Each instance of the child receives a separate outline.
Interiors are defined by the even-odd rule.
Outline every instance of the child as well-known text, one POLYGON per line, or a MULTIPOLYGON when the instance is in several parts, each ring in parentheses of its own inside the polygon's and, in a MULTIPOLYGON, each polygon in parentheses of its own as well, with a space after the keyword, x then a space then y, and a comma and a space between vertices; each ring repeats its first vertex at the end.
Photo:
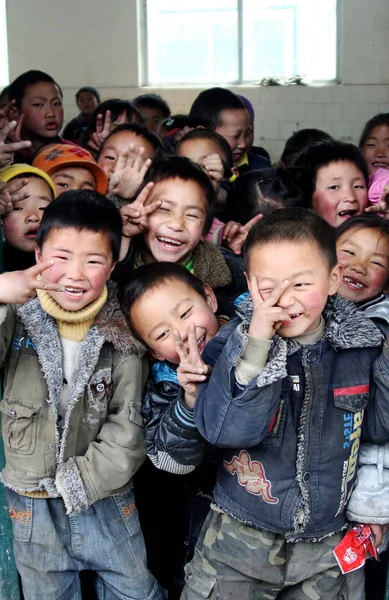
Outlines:
MULTIPOLYGON (((254 160, 253 154, 261 156, 265 158, 270 162, 270 156, 268 152, 262 147, 254 146, 255 115, 254 107, 253 106, 249 99, 241 94, 236 94, 242 101, 249 115, 250 119, 250 125, 249 134, 247 140, 247 153, 251 160, 254 160)), ((255 168, 255 165, 250 165, 254 168, 255 168)))
POLYGON ((190 126, 195 128, 202 127, 216 132, 223 136, 229 144, 232 150, 234 165, 240 167, 248 164, 249 168, 258 168, 269 164, 265 158, 253 155, 254 164, 247 155, 248 141, 250 134, 250 118, 243 102, 235 93, 223 88, 211 88, 200 93, 193 103, 189 114, 190 126))
POLYGON ((362 214, 368 205, 368 174, 366 164, 359 149, 349 144, 328 140, 324 140, 308 147, 296 158, 292 166, 287 171, 290 177, 294 178, 303 195, 303 206, 312 209, 335 228, 351 217, 362 214))
POLYGON ((359 146, 362 150, 370 174, 381 168, 389 169, 389 113, 381 113, 369 120, 366 124, 361 135, 359 146))
POLYGON ((163 120, 168 118, 171 114, 170 108, 166 101, 161 96, 151 93, 143 94, 133 99, 133 103, 139 110, 143 117, 145 126, 150 130, 159 135, 159 128, 163 120))
POLYGON ((141 230, 134 226, 124 234, 128 250, 124 259, 115 272, 115 277, 123 281, 127 279, 132 269, 155 261, 160 262, 164 261, 179 263, 185 266, 196 276, 215 290, 221 312, 228 316, 234 313, 234 300, 246 289, 243 274, 243 265, 240 258, 225 249, 220 249, 212 244, 203 240, 211 225, 215 206, 215 193, 209 178, 201 167, 184 157, 169 157, 158 160, 149 171, 147 178, 148 183, 141 193, 145 207, 155 203, 156 209, 148 215, 147 220, 141 230), (141 236, 135 235, 144 230, 141 236))
POLYGON ((112 289, 107 289, 106 283, 119 255, 121 232, 121 218, 116 208, 103 197, 91 191, 71 191, 63 194, 47 208, 36 241, 36 266, 27 271, 1 275, 0 296, 1 305, 0 353, 5 372, 5 391, 2 403, 2 432, 5 443, 6 463, 2 476, 13 526, 15 559, 21 578, 25 598, 80 598, 79 572, 84 569, 96 571, 98 597, 161 599, 165 596, 147 570, 144 545, 131 486, 132 477, 144 460, 145 454, 140 410, 142 389, 146 372, 139 345, 129 333, 112 289), (13 305, 34 296, 39 295, 18 308, 13 305))
POLYGON ((191 359, 191 349, 195 346, 197 352, 201 352, 209 340, 213 338, 223 321, 219 322, 215 315, 217 304, 215 296, 211 288, 205 285, 182 266, 172 263, 162 262, 148 264, 133 272, 121 295, 122 308, 135 334, 147 347, 153 363, 143 403, 142 412, 146 425, 146 451, 152 463, 145 463, 135 480, 135 492, 140 511, 142 527, 146 540, 150 568, 171 595, 183 587, 183 569, 186 555, 192 551, 203 522, 209 509, 210 499, 215 480, 215 467, 208 461, 192 472, 205 454, 206 446, 193 422, 193 407, 195 396, 196 384, 185 380, 185 361, 191 359), (156 505, 152 493, 156 485, 165 491, 156 505), (186 439, 183 453, 177 441, 182 435, 186 439))
POLYGON ((51 178, 56 188, 58 194, 68 190, 78 190, 76 189, 95 190, 101 194, 107 193, 108 181, 106 174, 103 170, 96 162, 90 153, 79 146, 62 144, 58 144, 48 148, 37 155, 33 162, 33 166, 41 169, 47 173, 51 178))
POLYGON ((63 134, 64 138, 76 143, 79 144, 83 138, 84 135, 88 132, 92 117, 95 110, 100 103, 100 96, 98 92, 94 87, 88 86, 84 86, 78 90, 75 97, 77 105, 80 111, 79 115, 74 118, 65 126, 63 134))
POLYGON ((122 124, 129 123, 134 121, 143 125, 143 118, 140 112, 133 103, 126 100, 116 99, 109 99, 98 105, 92 116, 89 131, 83 138, 82 145, 87 146, 96 152, 98 152, 108 135, 118 126, 122 124))
POLYGON ((3 233, 5 241, 3 249, 4 257, 4 271, 22 270, 28 268, 35 264, 35 238, 45 210, 50 203, 57 195, 55 187, 49 176, 43 171, 29 165, 15 164, 0 171, 0 177, 3 182, 7 182, 7 186, 0 193, 0 199, 4 197, 5 203, 0 206, 0 213, 2 217, 3 233))
POLYGON ((11 110, 13 119, 22 120, 21 135, 23 139, 31 141, 31 148, 20 156, 16 157, 16 161, 24 162, 33 156, 41 146, 51 142, 64 143, 58 132, 62 130, 64 115, 61 88, 51 76, 41 71, 35 70, 29 70, 18 77, 9 85, 9 99, 15 103, 11 110))
POLYGON ((194 409, 194 420, 200 432, 207 441, 223 449, 214 496, 215 505, 206 520, 191 564, 187 566, 183 600, 215 596, 248 599, 256 596, 275 599, 282 590, 282 598, 334 600, 342 589, 344 580, 332 551, 344 535, 346 502, 355 477, 358 446, 345 444, 344 422, 346 414, 352 414, 353 437, 358 441, 361 434, 377 442, 389 440, 388 366, 389 352, 376 327, 347 301, 335 295, 341 280, 341 268, 337 263, 334 230, 315 213, 299 209, 282 209, 261 220, 250 232, 245 247, 246 270, 251 298, 240 305, 238 318, 226 325, 202 352, 202 361, 214 368, 208 381, 200 386, 194 409))
POLYGON ((308 147, 316 142, 327 140, 331 141, 333 138, 327 133, 321 130, 312 128, 305 128, 307 129, 302 129, 292 134, 285 143, 285 146, 279 161, 280 167, 288 168, 292 166, 295 160, 300 154, 303 151, 308 147))

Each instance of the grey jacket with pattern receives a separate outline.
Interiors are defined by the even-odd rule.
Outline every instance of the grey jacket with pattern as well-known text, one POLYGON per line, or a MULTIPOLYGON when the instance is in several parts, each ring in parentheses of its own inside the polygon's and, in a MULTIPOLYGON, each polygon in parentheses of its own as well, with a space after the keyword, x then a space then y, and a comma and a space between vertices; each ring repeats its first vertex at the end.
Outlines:
POLYGON ((99 499, 130 489, 132 477, 146 457, 141 410, 142 389, 147 375, 147 364, 143 358, 143 347, 132 337, 117 302, 115 290, 111 288, 107 300, 81 345, 78 363, 63 424, 62 436, 58 428, 58 409, 63 381, 61 345, 55 320, 44 312, 37 297, 22 305, 0 306, 0 365, 5 369, 4 396, 0 404, 6 464, 0 477, 5 485, 22 493, 45 491, 51 497, 62 496, 69 514, 81 511, 99 499))

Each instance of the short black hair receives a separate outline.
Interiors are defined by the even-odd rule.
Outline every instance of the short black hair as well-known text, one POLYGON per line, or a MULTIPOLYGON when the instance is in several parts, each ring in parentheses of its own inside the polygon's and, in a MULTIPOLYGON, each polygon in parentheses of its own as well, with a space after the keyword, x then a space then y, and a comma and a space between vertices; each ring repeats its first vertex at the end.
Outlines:
POLYGON ((107 137, 104 141, 99 151, 97 156, 99 156, 107 142, 112 136, 123 131, 128 131, 134 133, 137 137, 142 137, 150 143, 154 148, 156 152, 163 152, 164 148, 162 143, 159 137, 152 131, 142 124, 135 122, 125 123, 117 126, 107 137))
POLYGON ((116 262, 119 258, 122 234, 122 220, 119 212, 113 203, 102 195, 92 190, 71 190, 61 194, 45 209, 42 220, 35 239, 37 245, 41 250, 52 229, 74 228, 79 231, 84 229, 95 232, 100 232, 106 235, 109 241, 112 252, 113 261, 116 262))
POLYGON ((293 164, 287 170, 289 176, 295 180, 297 185, 301 189, 303 196, 303 200, 302 205, 306 208, 312 207, 312 197, 316 187, 316 179, 318 171, 323 167, 327 166, 331 163, 350 162, 362 173, 367 188, 368 188, 369 178, 367 166, 360 149, 354 145, 333 140, 323 140, 313 144, 302 151, 293 164))
POLYGON ((271 243, 275 243, 288 242, 296 244, 308 243, 315 244, 318 249, 327 263, 330 271, 337 264, 336 243, 335 230, 321 217, 312 211, 301 208, 283 208, 272 213, 257 223, 250 231, 246 239, 244 247, 244 258, 246 272, 248 269, 250 256, 255 247, 259 247, 271 243))
POLYGON ((82 86, 77 92, 75 96, 76 97, 76 101, 78 101, 79 95, 83 92, 85 92, 90 93, 94 95, 98 103, 100 104, 100 97, 99 93, 96 88, 95 88, 91 86, 82 86))
POLYGON ((287 167, 292 164, 301 151, 316 142, 323 140, 332 140, 333 138, 327 133, 319 129, 311 128, 305 128, 293 133, 287 140, 282 154, 280 160, 281 165, 287 167))
POLYGON ((300 190, 294 182, 288 178, 284 171, 280 169, 275 170, 270 166, 247 172, 236 179, 232 190, 227 196, 225 210, 228 220, 236 221, 244 225, 258 214, 265 216, 280 208, 287 207, 300 206, 302 199, 302 195, 300 190))
POLYGON ((228 167, 232 168, 233 164, 233 160, 232 151, 230 146, 224 137, 214 131, 200 128, 198 129, 194 129, 185 134, 178 143, 176 147, 176 151, 177 153, 181 145, 188 141, 200 139, 204 139, 209 140, 215 143, 219 148, 223 154, 222 158, 228 166, 228 167))
POLYGON ((131 320, 131 309, 135 302, 140 298, 148 291, 156 288, 167 281, 179 280, 192 288, 206 300, 205 284, 182 265, 176 263, 166 262, 153 262, 135 269, 131 274, 127 282, 122 284, 119 288, 119 298, 122 310, 127 319, 132 330, 139 337, 135 329, 131 320))
POLYGON ((336 237, 337 239, 348 231, 351 231, 355 229, 373 229, 378 231, 389 240, 389 220, 381 217, 379 215, 371 213, 372 214, 367 213, 355 216, 343 222, 340 226, 336 228, 336 237))
POLYGON ((135 121, 141 124, 144 123, 143 117, 137 107, 129 101, 115 98, 113 99, 109 99, 99 104, 93 112, 89 129, 93 133, 96 129, 97 118, 100 114, 104 116, 107 111, 109 110, 111 114, 111 121, 115 121, 125 112, 129 121, 135 121))
POLYGON ((246 108, 242 100, 234 93, 227 89, 218 87, 214 87, 201 92, 194 101, 189 112, 189 123, 190 127, 203 127, 212 130, 216 129, 220 123, 220 113, 224 110, 243 110, 247 112, 246 108))
POLYGON ((167 102, 159 95, 153 93, 149 93, 140 95, 133 99, 133 103, 137 108, 147 107, 152 109, 156 109, 160 110, 164 118, 168 118, 171 114, 171 110, 167 102))
POLYGON ((25 95, 28 86, 41 82, 47 82, 57 87, 61 98, 63 97, 62 89, 59 85, 51 76, 44 72, 39 70, 30 70, 23 73, 13 80, 9 87, 8 95, 10 100, 14 100, 16 108, 20 110, 22 100, 25 95))
POLYGON ((387 125, 389 128, 389 112, 381 113, 376 115, 368 121, 365 125, 360 138, 359 143, 359 147, 362 149, 366 141, 370 136, 373 129, 378 126, 383 125, 387 125))
MULTIPOLYGON (((172 156, 167 156, 159 159, 152 165, 147 173, 145 180, 145 185, 149 182, 157 183, 172 179, 180 179, 184 181, 191 181, 198 185, 205 197, 206 203, 206 218, 203 233, 208 233, 213 220, 216 207, 216 195, 210 179, 201 166, 186 157, 172 156)), ((182 194, 185 195, 185 190, 182 194)))

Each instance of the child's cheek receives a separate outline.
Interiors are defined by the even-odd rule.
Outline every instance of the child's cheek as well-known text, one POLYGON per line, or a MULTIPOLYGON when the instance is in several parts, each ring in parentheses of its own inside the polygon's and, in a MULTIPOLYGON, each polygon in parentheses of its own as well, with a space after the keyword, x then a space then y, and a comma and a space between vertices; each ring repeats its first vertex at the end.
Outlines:
POLYGON ((20 242, 22 236, 21 233, 22 218, 15 212, 10 214, 4 219, 3 224, 3 230, 4 236, 6 241, 11 245, 17 246, 18 242, 20 242))

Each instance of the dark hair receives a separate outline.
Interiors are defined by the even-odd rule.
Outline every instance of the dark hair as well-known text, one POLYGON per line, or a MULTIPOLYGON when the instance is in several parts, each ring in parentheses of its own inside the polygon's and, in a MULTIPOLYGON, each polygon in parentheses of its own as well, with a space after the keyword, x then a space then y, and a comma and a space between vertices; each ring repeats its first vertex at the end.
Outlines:
MULTIPOLYGON (((180 179, 184 181, 191 181, 198 185, 205 197, 206 203, 206 218, 203 233, 208 233, 212 223, 216 206, 216 195, 210 179, 201 166, 185 157, 171 156, 167 156, 159 159, 152 165, 147 173, 145 180, 145 184, 152 182, 157 183, 172 179, 180 179)), ((185 190, 182 194, 185 195, 185 190)))
POLYGON ((280 160, 280 165, 287 167, 291 165, 302 150, 316 142, 323 140, 332 140, 333 138, 327 133, 321 130, 313 128, 305 128, 294 133, 287 140, 282 154, 280 160))
POLYGON ((227 197, 225 211, 228 216, 228 220, 234 220, 244 225, 258 214, 266 216, 275 210, 280 208, 297 206, 301 205, 302 197, 301 191, 293 181, 288 178, 282 169, 274 170, 271 166, 260 169, 250 171, 237 178, 234 183, 234 187, 227 197))
POLYGON ((164 129, 169 132, 174 129, 181 129, 189 125, 189 115, 183 114, 176 114, 170 116, 162 121, 160 127, 164 129))
POLYGON ((12 82, 9 86, 8 96, 10 100, 14 100, 16 108, 20 110, 22 100, 25 95, 28 86, 41 82, 47 82, 57 87, 61 98, 63 97, 62 89, 58 84, 51 76, 44 72, 39 70, 29 70, 20 75, 15 79, 12 82))
POLYGON ((132 103, 126 100, 118 99, 108 99, 97 106, 92 115, 91 121, 89 129, 93 133, 96 129, 97 117, 101 114, 105 117, 105 113, 109 110, 111 114, 111 121, 117 120, 124 111, 129 121, 135 121, 143 125, 143 118, 137 107, 132 103))
POLYGON ((179 280, 192 288, 206 300, 205 286, 203 282, 192 274, 190 271, 180 264, 168 262, 154 262, 138 268, 132 272, 127 282, 121 285, 119 289, 119 298, 122 309, 134 333, 139 337, 132 324, 130 314, 133 304, 148 291, 156 288, 167 281, 179 280))
POLYGON ((160 110, 164 118, 171 116, 171 111, 169 106, 167 102, 159 95, 153 93, 149 93, 140 95, 133 99, 133 103, 137 108, 147 107, 160 110))
POLYGON ((227 89, 216 87, 201 92, 194 101, 189 112, 189 123, 190 127, 203 127, 207 129, 214 130, 220 123, 220 113, 224 110, 246 110, 244 103, 236 94, 227 89))
POLYGON ((389 220, 381 217, 376 214, 367 214, 358 215, 343 222, 340 226, 336 228, 336 240, 338 238, 348 231, 351 231, 355 229, 371 229, 378 230, 381 234, 389 239, 389 220))
POLYGON ((83 229, 104 234, 107 236, 111 247, 113 260, 117 261, 119 257, 122 234, 122 220, 119 212, 112 202, 106 199, 103 195, 91 190, 71 190, 61 194, 45 209, 42 220, 35 239, 37 245, 41 250, 44 243, 53 229, 73 228, 79 231, 83 229))
POLYGON ((98 153, 97 157, 100 155, 104 147, 109 139, 114 135, 123 131, 128 131, 134 133, 137 137, 142 137, 146 140, 153 146, 156 151, 163 152, 164 148, 162 143, 160 139, 154 132, 150 130, 142 124, 135 122, 125 123, 117 126, 107 137, 104 141, 98 153))
POLYGON ((333 140, 324 140, 313 144, 300 153, 293 164, 287 171, 289 175, 293 179, 301 190, 303 195, 303 200, 302 205, 306 208, 310 208, 312 204, 312 197, 316 187, 316 177, 320 168, 327 166, 331 163, 336 162, 351 162, 362 173, 367 189, 369 180, 367 166, 360 149, 353 145, 333 140))
POLYGON ((359 143, 359 147, 362 149, 366 141, 370 136, 373 129, 378 126, 383 125, 387 125, 389 128, 389 112, 385 113, 381 113, 376 115, 368 121, 365 125, 360 138, 359 143))
POLYGON ((209 140, 215 143, 220 149, 223 156, 221 157, 227 165, 228 167, 232 168, 233 164, 233 160, 232 151, 230 146, 224 137, 214 131, 209 130, 200 128, 192 130, 185 134, 178 143, 176 148, 176 152, 178 151, 181 145, 188 141, 200 139, 204 139, 209 140))
POLYGON ((337 264, 336 243, 335 230, 321 217, 312 211, 301 208, 283 208, 272 213, 257 223, 250 231, 246 239, 244 247, 244 257, 246 270, 248 270, 250 255, 254 248, 267 244, 272 243, 288 242, 296 244, 308 243, 315 244, 327 262, 329 269, 331 269, 337 264))
POLYGON ((90 86, 82 86, 77 92, 75 96, 77 101, 78 101, 79 96, 82 92, 86 92, 90 93, 94 95, 98 103, 100 104, 100 96, 98 91, 94 87, 90 86))
POLYGON ((0 94, 0 108, 3 103, 4 105, 8 102, 9 94, 9 86, 7 86, 3 88, 0 94), (3 101, 6 99, 6 102, 3 101))

